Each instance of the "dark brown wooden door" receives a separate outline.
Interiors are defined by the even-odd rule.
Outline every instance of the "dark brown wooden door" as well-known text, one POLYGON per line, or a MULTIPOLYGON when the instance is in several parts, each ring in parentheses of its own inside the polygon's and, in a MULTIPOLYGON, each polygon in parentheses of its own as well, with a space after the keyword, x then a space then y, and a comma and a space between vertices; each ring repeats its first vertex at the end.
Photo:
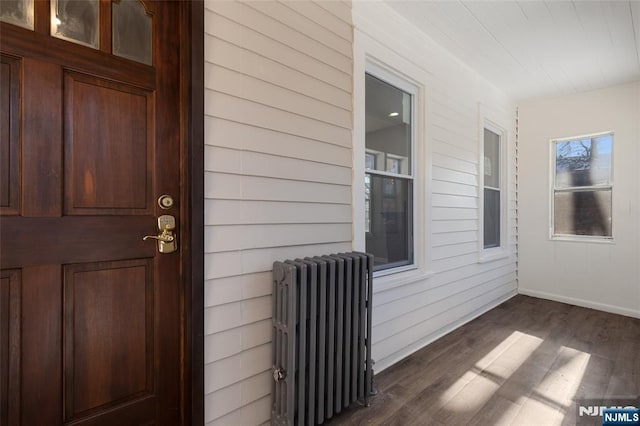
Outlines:
MULTIPOLYGON (((97 46, 91 47, 52 36, 51 2, 36 0, 34 30, 2 22, 0 29, 1 64, 0 225, 1 272, 0 291, 0 425, 177 425, 181 417, 181 301, 180 252, 159 254, 155 240, 142 241, 144 235, 158 235, 157 218, 161 213, 176 216, 180 248, 180 74, 179 5, 173 1, 144 1, 143 15, 151 18, 150 65, 113 54, 116 42, 122 54, 123 41, 144 42, 140 29, 120 20, 122 34, 112 34, 112 1, 99 0, 97 23, 97 46), (165 211, 156 202, 161 194, 171 194, 176 205, 165 211)), ((74 2, 60 2, 60 7, 72 7, 74 2)), ((117 0, 117 7, 130 0, 117 0)))

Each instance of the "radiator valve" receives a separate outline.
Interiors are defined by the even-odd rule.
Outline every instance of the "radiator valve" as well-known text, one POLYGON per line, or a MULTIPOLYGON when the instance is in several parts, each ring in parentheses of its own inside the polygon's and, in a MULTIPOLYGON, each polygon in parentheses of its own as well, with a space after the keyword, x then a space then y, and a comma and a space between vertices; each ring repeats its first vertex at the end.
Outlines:
POLYGON ((273 377, 276 382, 278 382, 284 380, 286 377, 286 372, 282 369, 274 369, 273 373, 273 377))

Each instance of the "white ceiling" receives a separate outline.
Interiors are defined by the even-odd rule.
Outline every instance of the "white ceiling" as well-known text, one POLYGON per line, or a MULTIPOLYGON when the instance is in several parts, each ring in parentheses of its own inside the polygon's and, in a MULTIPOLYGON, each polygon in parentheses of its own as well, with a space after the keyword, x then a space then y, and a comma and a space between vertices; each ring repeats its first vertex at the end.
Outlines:
POLYGON ((586 91, 640 79, 640 0, 622 1, 569 1, 561 0, 539 1, 421 1, 386 0, 389 5, 437 42, 515 99, 522 100, 586 91))

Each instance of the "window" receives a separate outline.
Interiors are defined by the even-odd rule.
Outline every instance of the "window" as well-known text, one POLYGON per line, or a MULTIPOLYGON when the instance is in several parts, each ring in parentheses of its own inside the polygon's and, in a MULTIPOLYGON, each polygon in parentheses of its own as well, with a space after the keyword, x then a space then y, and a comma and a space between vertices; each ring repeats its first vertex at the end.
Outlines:
POLYGON ((565 237, 599 239, 612 239, 612 163, 613 133, 606 133, 581 137, 552 140, 552 174, 551 225, 552 237, 560 238, 565 237))
POLYGON ((495 128, 487 128, 486 125, 483 131, 483 223, 483 248, 486 249, 496 248, 501 246, 502 202, 502 144, 503 132, 495 128))
POLYGON ((414 218, 414 188, 413 141, 414 137, 413 112, 413 102, 415 91, 411 93, 409 88, 404 90, 370 74, 366 74, 365 79, 365 201, 365 237, 366 251, 374 255, 374 270, 384 270, 414 264, 414 240, 413 236, 414 218))

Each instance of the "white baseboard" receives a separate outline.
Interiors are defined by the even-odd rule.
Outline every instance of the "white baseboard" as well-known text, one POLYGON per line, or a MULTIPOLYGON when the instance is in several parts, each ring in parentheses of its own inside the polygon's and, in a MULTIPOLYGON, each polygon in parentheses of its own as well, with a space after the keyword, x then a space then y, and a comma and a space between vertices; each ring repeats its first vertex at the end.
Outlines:
POLYGON ((520 294, 559 302, 598 310, 640 319, 640 310, 635 310, 586 300, 549 293, 518 287, 518 293, 520 294))

